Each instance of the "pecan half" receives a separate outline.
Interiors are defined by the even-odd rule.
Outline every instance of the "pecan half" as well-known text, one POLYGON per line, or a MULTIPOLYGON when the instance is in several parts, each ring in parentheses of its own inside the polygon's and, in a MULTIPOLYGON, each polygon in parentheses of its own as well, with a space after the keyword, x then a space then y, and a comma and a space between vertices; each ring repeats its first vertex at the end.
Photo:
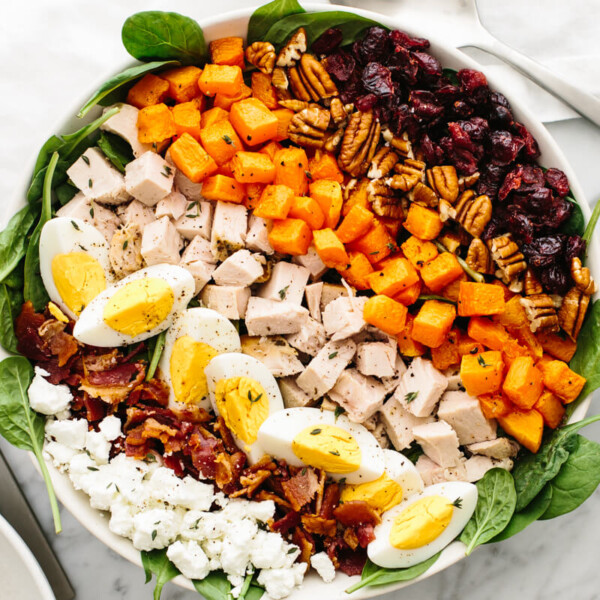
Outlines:
POLYGON ((345 127, 341 126, 335 131, 330 133, 326 136, 325 141, 323 148, 328 152, 333 153, 337 150, 343 138, 345 127))
POLYGON ((446 222, 450 219, 456 219, 456 209, 447 201, 443 199, 439 199, 438 210, 442 222, 446 222))
POLYGON ((596 289, 596 285, 591 275, 589 268, 583 266, 580 258, 576 257, 572 259, 571 266, 571 275, 578 290, 587 295, 591 295, 595 293, 596 289))
POLYGON ((365 112, 357 111, 351 115, 342 140, 338 161, 340 168, 354 177, 362 175, 367 171, 379 141, 381 127, 379 122, 372 111, 365 112))
POLYGON ((272 71, 272 76, 271 83, 275 89, 279 100, 291 99, 291 94, 289 90, 289 81, 286 72, 283 68, 277 67, 272 71))
POLYGON ((474 174, 467 176, 463 176, 458 179, 458 183, 459 191, 462 192, 474 186, 480 178, 480 172, 475 172, 474 174))
POLYGON ((303 147, 322 148, 325 142, 325 136, 330 120, 330 114, 328 110, 322 108, 317 105, 312 105, 295 114, 292 118, 288 127, 289 139, 296 144, 303 147))
POLYGON ((298 66, 288 69, 288 75, 292 91, 297 99, 308 101, 318 101, 338 95, 337 87, 321 63, 312 54, 303 54, 298 66))
POLYGON ((537 277, 531 268, 528 268, 525 273, 524 280, 524 292, 526 296, 538 295, 543 293, 543 288, 537 277))
POLYGON ((399 156, 388 146, 381 146, 379 150, 375 154, 372 160, 367 176, 372 179, 378 179, 385 176, 389 173, 399 160, 399 156))
POLYGON ((384 217, 389 217, 401 220, 404 216, 404 212, 400 198, 395 197, 392 189, 380 179, 375 179, 370 182, 367 188, 367 196, 373 211, 376 215, 384 217))
POLYGON ((458 177, 454 166, 444 165, 446 166, 436 166, 427 171, 427 179, 430 186, 437 194, 441 198, 452 204, 456 201, 459 192, 458 177))
POLYGON ((508 236, 501 236, 491 240, 489 243, 493 259, 498 267, 496 274, 504 283, 510 286, 512 291, 519 291, 518 279, 520 274, 526 270, 527 266, 524 255, 520 252, 518 245, 508 236))
POLYGON ((466 190, 459 198, 455 206, 456 210, 456 220, 461 224, 464 229, 474 237, 480 237, 491 218, 492 214, 492 204, 490 198, 486 195, 475 196, 475 193, 471 190, 466 190))
POLYGON ((484 274, 493 274, 493 264, 489 250, 484 242, 478 238, 474 238, 471 242, 467 253, 466 262, 469 267, 478 272, 484 274))
POLYGON ((279 67, 290 67, 295 65, 298 60, 300 60, 302 55, 306 52, 307 46, 306 33, 303 27, 300 27, 289 40, 286 45, 282 48, 277 57, 276 65, 279 67))
POLYGON ((401 164, 399 163, 395 165, 394 169, 395 173, 391 179, 390 185, 393 189, 397 189, 407 193, 414 188, 419 182, 424 182, 425 178, 425 163, 414 159, 407 159, 401 164))
POLYGON ((566 294, 558 314, 558 318, 560 326, 573 340, 576 340, 582 327, 586 312, 590 302, 590 296, 581 291, 577 287, 573 287, 566 294))
POLYGON ((414 154, 412 149, 412 145, 406 132, 403 132, 401 136, 394 135, 390 129, 386 127, 387 128, 382 129, 382 135, 385 141, 393 147, 402 158, 414 159, 414 154))
POLYGON ((331 101, 330 108, 331 118, 336 125, 338 125, 346 121, 349 113, 352 109, 352 104, 344 105, 340 99, 334 96, 331 101))
POLYGON ((279 101, 280 106, 293 110, 295 112, 299 112, 304 109, 309 107, 309 102, 299 100, 295 99, 284 99, 279 101))
POLYGON ((276 55, 274 46, 270 42, 257 41, 250 45, 246 49, 246 58, 249 63, 257 67, 262 72, 266 74, 272 74, 275 64, 276 55))
POLYGON ((551 297, 546 294, 538 294, 520 299, 520 303, 524 308, 527 316, 530 322, 530 328, 533 333, 539 330, 543 330, 553 332, 559 330, 559 321, 554 302, 551 297))
POLYGON ((451 230, 444 230, 437 239, 449 252, 453 253, 457 253, 464 240, 462 240, 460 235, 456 232, 451 230))
POLYGON ((439 201, 438 197, 433 190, 421 182, 417 182, 413 189, 408 193, 408 199, 412 201, 427 207, 435 207, 438 205, 439 201))

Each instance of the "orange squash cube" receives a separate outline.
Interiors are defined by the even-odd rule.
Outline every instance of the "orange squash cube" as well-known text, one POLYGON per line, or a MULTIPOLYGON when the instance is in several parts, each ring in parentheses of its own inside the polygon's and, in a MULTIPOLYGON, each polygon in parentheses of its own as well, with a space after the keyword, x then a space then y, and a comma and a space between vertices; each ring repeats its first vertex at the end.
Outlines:
POLYGON ((542 370, 544 385, 566 404, 570 403, 577 399, 586 383, 586 379, 569 368, 565 362, 558 360, 553 360, 548 362, 540 361, 536 365, 542 370))
POLYGON ((274 110, 279 106, 276 91, 271 82, 271 76, 260 71, 254 71, 251 76, 251 84, 252 96, 263 102, 270 110, 274 110))
POLYGON ((409 312, 406 317, 406 323, 404 328, 396 336, 399 351, 402 356, 412 358, 412 357, 421 356, 427 351, 426 347, 412 338, 412 331, 414 320, 414 318, 409 312))
POLYGON ((443 223, 436 211, 426 208, 413 202, 410 206, 404 226, 412 235, 422 240, 432 240, 438 237, 443 227, 443 223))
POLYGON ((417 270, 420 270, 424 265, 437 257, 439 253, 435 245, 429 241, 421 240, 415 236, 411 236, 400 246, 403 252, 406 257, 417 270))
POLYGON ((225 120, 229 120, 229 115, 228 111, 218 107, 214 107, 206 111, 201 112, 201 120, 200 125, 201 129, 206 128, 219 121, 225 120))
POLYGON ((273 160, 275 167, 275 184, 285 184, 293 190, 296 196, 304 196, 308 190, 308 179, 306 175, 308 160, 305 150, 301 148, 289 147, 291 148, 283 148, 276 153, 273 160))
POLYGON ((298 218, 304 220, 312 230, 322 229, 325 219, 325 217, 318 203, 312 198, 305 196, 296 196, 288 214, 292 218, 298 218))
POLYGON ((230 121, 244 142, 250 145, 254 145, 261 144, 275 138, 277 134, 278 120, 261 101, 254 98, 247 98, 232 105, 230 113, 230 121))
POLYGON ((246 196, 244 202, 244 204, 248 210, 254 210, 258 204, 263 191, 266 186, 265 184, 255 183, 249 183, 245 185, 246 196))
POLYGON ((133 85, 129 91, 127 97, 127 103, 131 104, 139 109, 158 104, 163 102, 166 97, 169 90, 169 83, 163 79, 153 74, 149 73, 133 85))
POLYGON ((355 205, 349 211, 340 224, 336 232, 340 240, 344 243, 349 243, 354 241, 367 233, 372 225, 374 217, 373 213, 360 205, 355 205))
POLYGON ((256 152, 238 151, 231 160, 234 177, 239 183, 271 183, 275 177, 275 167, 273 163, 267 155, 256 152))
POLYGON ((571 361, 577 349, 577 343, 567 336, 563 337, 559 334, 541 331, 536 333, 535 336, 538 341, 541 345, 544 351, 554 357, 567 363, 571 361))
POLYGON ((448 252, 443 252, 433 259, 425 263, 421 269, 420 274, 426 286, 434 292, 438 292, 463 274, 464 272, 455 255, 448 252))
POLYGON ((469 320, 467 331, 469 336, 474 340, 493 350, 501 351, 509 340, 509 336, 504 327, 498 323, 496 323, 485 317, 474 317, 469 320))
POLYGON ((243 83, 243 77, 241 68, 239 66, 223 65, 208 63, 204 67, 198 81, 198 86, 201 92, 208 96, 214 96, 217 94, 222 94, 226 96, 233 96, 238 93, 243 83))
POLYGON ((458 315, 464 316, 500 315, 505 311, 505 305, 504 294, 501 288, 492 284, 480 283, 466 281, 461 283, 459 291, 458 308, 458 315))
POLYGON ((309 165, 308 169, 311 175, 312 180, 329 179, 342 184, 344 180, 343 174, 339 168, 336 158, 333 154, 327 152, 317 151, 314 157, 309 160, 309 165))
POLYGON ((339 266, 336 268, 348 284, 359 290, 365 290, 369 288, 368 276, 373 272, 373 268, 367 257, 363 254, 358 252, 348 252, 349 262, 347 266, 339 266))
POLYGON ((540 397, 543 389, 543 379, 541 371, 534 366, 533 359, 529 356, 522 356, 514 358, 509 368, 502 386, 503 391, 506 395, 514 404, 523 409, 529 410, 534 406, 540 397))
POLYGON ((378 294, 383 294, 392 297, 411 286, 419 281, 419 276, 407 259, 402 257, 387 260, 382 270, 372 273, 369 277, 369 282, 372 289, 378 294))
POLYGON ((149 144, 162 142, 176 135, 177 133, 172 112, 165 104, 157 104, 140 109, 137 120, 138 138, 140 142, 149 144))
POLYGON ((198 95, 198 81, 201 74, 201 69, 195 66, 186 66, 168 70, 161 73, 160 77, 169 83, 168 96, 173 99, 178 103, 182 103, 189 102, 198 95))
POLYGON ((349 262, 349 257, 343 245, 335 233, 332 229, 327 228, 325 229, 317 230, 313 232, 315 248, 321 259, 328 267, 346 266, 349 262))
POLYGON ((448 303, 435 300, 427 300, 423 305, 416 316, 413 325, 412 335, 415 340, 431 348, 436 348, 442 345, 451 329, 456 317, 456 310, 454 305, 448 303))
POLYGON ((282 145, 275 141, 270 141, 257 151, 266 155, 275 163, 275 156, 278 151, 282 149, 282 145))
POLYGON ((544 424, 543 416, 535 409, 525 411, 515 409, 507 415, 498 417, 499 422, 504 431, 516 439, 522 445, 533 453, 537 453, 540 447, 542 439, 544 424))
POLYGON ((389 335, 396 335, 402 332, 406 324, 406 320, 408 312, 405 306, 386 296, 382 295, 377 295, 368 299, 364 306, 363 317, 366 322, 378 328, 389 335))
POLYGON ((277 120, 277 133, 273 139, 278 142, 280 142, 288 139, 289 135, 288 130, 290 122, 295 113, 291 110, 286 108, 278 108, 272 111, 272 115, 274 115, 277 120))
POLYGON ((503 378, 504 366, 501 352, 497 351, 488 351, 475 355, 468 354, 462 356, 460 370, 460 376, 463 384, 467 392, 473 396, 496 392, 501 388, 503 378))
POLYGON ((201 116, 195 102, 190 101, 174 105, 171 109, 177 135, 181 135, 184 133, 188 133, 198 141, 200 138, 200 124, 201 116))
POLYGON ((230 122, 225 120, 221 120, 201 130, 200 135, 201 142, 204 148, 215 161, 220 166, 230 161, 238 151, 243 148, 242 143, 230 122))
POLYGON ((554 430, 562 423, 566 410, 561 402, 551 391, 544 390, 534 407, 542 416, 546 425, 554 430))
POLYGON ((358 204, 367 209, 371 208, 367 192, 370 181, 368 178, 364 178, 351 185, 350 184, 345 188, 346 199, 342 207, 342 215, 345 216, 354 205, 358 204))
POLYGON ((281 253, 293 255, 306 255, 312 239, 312 232, 306 223, 300 219, 283 219, 274 221, 268 236, 269 241, 274 250, 281 253))
POLYGON ((447 334, 444 340, 440 346, 431 349, 432 362, 435 368, 441 371, 444 371, 450 367, 459 365, 461 361, 461 356, 458 351, 458 344, 459 334, 457 330, 450 330, 447 334))
POLYGON ((211 41, 209 46, 211 62, 218 65, 226 65, 237 66, 242 69, 245 67, 243 42, 243 38, 239 37, 225 37, 211 41))
POLYGON ((449 300, 455 303, 459 303, 458 302, 460 287, 461 282, 468 281, 467 274, 463 272, 459 277, 443 288, 439 292, 440 295, 449 300))
POLYGON ((215 173, 218 167, 214 160, 194 138, 187 133, 183 133, 170 147, 170 151, 171 157, 174 163, 179 170, 194 183, 198 183, 214 173, 215 173))
POLYGON ((415 283, 402 291, 394 295, 393 299, 407 306, 414 304, 418 299, 421 293, 422 288, 422 284, 421 279, 415 283))
POLYGON ((340 184, 335 181, 329 180, 319 180, 309 184, 309 195, 319 203, 325 215, 325 224, 327 228, 334 229, 337 225, 340 217, 343 200, 342 190, 340 184))
POLYGON ((502 416, 504 416, 511 412, 514 408, 511 402, 504 396, 498 392, 491 394, 483 394, 478 397, 484 416, 488 419, 496 419, 502 416))
POLYGON ((396 247, 394 239, 380 220, 375 218, 372 227, 366 234, 349 244, 350 250, 361 252, 366 255, 372 264, 379 262, 385 259, 396 247))
POLYGON ((263 191, 258 205, 254 211, 255 215, 262 218, 273 219, 283 219, 287 218, 295 198, 293 190, 285 185, 267 185, 263 191))
POLYGON ((242 83, 236 94, 230 95, 219 93, 215 95, 213 105, 226 111, 230 111, 232 106, 236 103, 251 96, 251 88, 242 83))
POLYGON ((242 203, 245 197, 245 192, 244 185, 239 183, 233 178, 220 174, 216 174, 205 179, 202 188, 202 196, 209 200, 232 202, 238 204, 242 203))

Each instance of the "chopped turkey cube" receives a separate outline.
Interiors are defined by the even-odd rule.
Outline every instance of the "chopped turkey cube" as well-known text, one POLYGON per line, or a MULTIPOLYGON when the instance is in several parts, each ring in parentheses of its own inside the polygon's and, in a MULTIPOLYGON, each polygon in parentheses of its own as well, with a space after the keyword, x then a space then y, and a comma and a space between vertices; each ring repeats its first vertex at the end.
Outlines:
POLYGON ((185 269, 193 276, 195 284, 195 289, 194 294, 197 295, 206 285, 211 279, 216 266, 215 264, 208 263, 201 260, 196 260, 190 262, 180 263, 180 266, 185 269))
POLYGON ((266 366, 274 377, 282 377, 295 375, 303 371, 304 367, 297 356, 297 352, 289 345, 285 339, 279 336, 262 337, 242 336, 241 338, 242 352, 256 358, 266 366))
POLYGON ((501 468, 509 471, 513 469, 514 464, 512 460, 508 458, 497 460, 486 456, 476 455, 465 461, 466 477, 466 481, 471 482, 475 482, 479 480, 490 470, 494 468, 501 468))
POLYGON ((392 444, 396 450, 401 451, 409 447, 415 439, 413 430, 416 426, 428 423, 433 422, 433 417, 420 418, 415 416, 404 408, 393 396, 383 406, 380 411, 381 420, 385 427, 385 430, 392 444))
POLYGON ((393 377, 396 373, 395 365, 397 354, 397 344, 393 344, 384 342, 364 342, 358 344, 357 349, 356 362, 357 368, 363 375, 381 377, 393 377))
POLYGON ((447 380, 443 374, 436 369, 430 361, 416 356, 402 378, 394 396, 405 408, 416 416, 423 417, 431 415, 447 385, 447 380))
POLYGON ((325 344, 327 340, 324 326, 310 316, 302 323, 299 331, 287 336, 287 340, 293 347, 306 354, 315 356, 325 344))
POLYGON ((151 144, 141 143, 138 138, 138 133, 137 122, 139 110, 134 106, 124 103, 120 103, 104 109, 103 114, 110 110, 115 106, 119 107, 120 111, 101 125, 100 129, 107 131, 116 135, 128 142, 132 149, 134 156, 137 157, 152 149, 151 144))
POLYGON ((417 426, 413 428, 413 433, 416 440, 421 446, 426 455, 442 467, 452 467, 458 465, 462 456, 459 450, 459 443, 457 434, 451 426, 443 420, 433 422, 417 426))
POLYGON ((323 283, 322 290, 321 289, 320 308, 321 312, 323 312, 328 304, 333 301, 341 297, 349 297, 348 291, 343 285, 339 284, 323 283))
POLYGON ((455 466, 444 468, 437 464, 426 455, 421 455, 415 465, 425 485, 428 486, 449 481, 467 481, 467 474, 465 466, 466 461, 462 460, 455 466))
POLYGON ((385 388, 379 381, 372 377, 366 377, 357 370, 351 368, 344 370, 329 393, 330 398, 344 408, 350 420, 357 423, 362 423, 382 408, 385 395, 385 388))
POLYGON ((305 296, 311 317, 320 322, 321 322, 321 310, 320 305, 322 292, 324 284, 323 282, 316 282, 305 287, 305 296))
POLYGON ((211 252, 210 241, 203 237, 198 235, 193 238, 186 247, 182 254, 181 259, 181 263, 190 263, 196 261, 202 261, 209 264, 215 264, 215 260, 211 252))
POLYGON ((246 246, 249 250, 263 253, 269 255, 273 254, 274 250, 269 242, 268 235, 269 234, 267 221, 260 217, 254 215, 250 215, 248 221, 248 230, 246 238, 246 246))
POLYGON ((168 217, 163 217, 143 227, 141 253, 145 261, 148 266, 163 263, 178 265, 180 261, 179 251, 181 244, 181 238, 174 226, 168 217))
POLYGON ((60 217, 67 217, 81 219, 86 223, 92 225, 98 229, 109 243, 121 222, 119 218, 113 211, 98 203, 88 198, 80 191, 66 204, 57 211, 56 215, 60 217))
POLYGON ((304 292, 310 273, 306 268, 283 261, 279 261, 273 268, 269 281, 261 286, 257 294, 259 297, 276 301, 283 301, 298 305, 302 303, 304 292))
POLYGON ((439 404, 438 413, 439 418, 448 422, 457 433, 460 445, 466 445, 478 442, 490 441, 496 438, 496 421, 487 419, 483 414, 479 400, 464 392, 458 391, 451 391, 444 394, 439 404))
POLYGON ((248 224, 247 211, 244 206, 225 202, 218 201, 215 208, 211 234, 211 248, 215 259, 222 261, 237 250, 244 248, 248 224))
POLYGON ((133 200, 127 204, 117 207, 117 213, 119 216, 123 225, 129 225, 133 223, 137 224, 143 229, 145 225, 154 222, 156 219, 154 212, 151 207, 149 207, 137 200, 133 200))
POLYGON ((248 302, 246 313, 246 326, 249 334, 256 336, 282 335, 299 331, 302 324, 308 316, 308 309, 286 301, 281 302, 258 297, 252 297, 248 302))
POLYGON ((334 341, 344 339, 352 336, 363 330, 366 325, 363 315, 363 311, 367 298, 365 297, 340 297, 327 304, 324 310, 322 317, 327 335, 334 341))
POLYGON ((314 399, 298 386, 294 377, 285 377, 278 380, 279 387, 282 395, 284 404, 286 408, 290 408, 310 406, 314 403, 314 399))
POLYGON ((126 165, 125 180, 127 192, 144 204, 148 206, 154 206, 172 191, 173 186, 174 172, 172 167, 157 153, 149 151, 134 160, 126 165))
POLYGON ((505 437, 499 437, 493 440, 474 443, 467 446, 467 450, 473 454, 481 455, 496 459, 515 458, 520 448, 518 443, 505 437))
POLYGON ((252 253, 246 249, 242 249, 237 251, 226 259, 217 267, 213 274, 213 279, 217 285, 228 285, 249 286, 264 274, 263 257, 252 253))
POLYGON ((291 261, 302 266, 309 270, 312 281, 319 279, 327 270, 327 267, 322 260, 316 251, 315 247, 311 244, 308 249, 307 253, 304 255, 294 256, 291 261))
POLYGON ((156 219, 166 216, 174 220, 176 220, 185 213, 187 206, 190 204, 183 194, 177 191, 173 191, 158 202, 155 208, 155 215, 156 219))
POLYGON ((176 189, 184 195, 190 202, 203 200, 201 193, 202 183, 194 183, 173 165, 172 160, 170 163, 170 155, 167 151, 166 159, 173 167, 175 170, 174 182, 176 189))
POLYGON ((201 295, 201 299, 205 306, 218 312, 229 319, 236 320, 245 318, 247 306, 250 296, 250 289, 246 287, 236 286, 228 286, 206 285, 203 290, 201 295))
POLYGON ((186 202, 185 212, 175 221, 175 226, 179 233, 187 240, 191 240, 198 235, 210 240, 213 215, 213 203, 206 201, 186 202))

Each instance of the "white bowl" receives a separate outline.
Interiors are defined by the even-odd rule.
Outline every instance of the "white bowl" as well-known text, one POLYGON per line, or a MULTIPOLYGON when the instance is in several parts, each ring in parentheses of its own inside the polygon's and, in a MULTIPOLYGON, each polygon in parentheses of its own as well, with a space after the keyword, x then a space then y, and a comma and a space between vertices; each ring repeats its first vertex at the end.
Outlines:
POLYGON ((12 598, 22 600, 55 600, 55 597, 43 571, 28 547, 11 525, 0 515, 0 583, 2 587, 2 591, 0 595, 4 598, 12 598))
MULTIPOLYGON (((62 474, 49 463, 48 467, 59 499, 84 527, 113 550, 133 563, 141 566, 140 554, 133 546, 130 540, 115 535, 108 528, 108 520, 104 513, 91 508, 88 496, 74 489, 68 477, 62 474)), ((382 587, 364 588, 349 596, 343 591, 359 579, 358 575, 350 578, 340 572, 333 583, 325 585, 315 573, 307 576, 302 587, 290 596, 291 600, 311 600, 325 596, 330 600, 339 600, 343 598, 362 599, 370 598, 405 587, 441 571, 464 558, 464 545, 460 542, 454 542, 444 550, 440 557, 427 573, 411 581, 382 587)), ((510 90, 504 89, 502 81, 488 76, 490 87, 503 93, 510 102, 516 119, 525 124, 536 139, 542 153, 539 160, 541 164, 562 169, 569 178, 571 189, 587 220, 591 211, 573 171, 559 148, 546 129, 529 108, 520 106, 512 101, 510 90)), ((246 36, 247 23, 254 9, 243 9, 209 18, 199 19, 207 41, 226 36, 246 36)), ((310 13, 337 9, 355 13, 379 22, 393 29, 400 29, 417 36, 421 35, 418 22, 399 21, 373 12, 341 6, 301 2, 310 13)), ((481 70, 480 65, 456 49, 445 46, 443 41, 429 37, 431 44, 430 52, 438 58, 444 67, 455 69, 470 68, 481 70)), ((83 121, 74 116, 94 90, 89 90, 71 110, 70 116, 53 129, 52 133, 69 133, 79 128, 86 122, 98 116, 100 109, 96 107, 83 121)), ((600 280, 599 243, 595 238, 588 253, 588 264, 596 280, 600 280)), ((35 158, 31 158, 31 166, 18 193, 10 206, 8 214, 12 214, 22 206, 35 158)), ((587 397, 578 407, 570 420, 575 421, 582 419, 588 410, 591 398, 587 397)), ((173 580, 179 585, 190 590, 194 589, 190 581, 180 576, 173 580)), ((185 15, 194 18, 194 5, 191 1, 185 15)), ((114 72, 118 72, 131 65, 126 64, 114 72)), ((98 87, 104 82, 99 80, 98 87)), ((116 37, 114 43, 120 43, 116 37)))

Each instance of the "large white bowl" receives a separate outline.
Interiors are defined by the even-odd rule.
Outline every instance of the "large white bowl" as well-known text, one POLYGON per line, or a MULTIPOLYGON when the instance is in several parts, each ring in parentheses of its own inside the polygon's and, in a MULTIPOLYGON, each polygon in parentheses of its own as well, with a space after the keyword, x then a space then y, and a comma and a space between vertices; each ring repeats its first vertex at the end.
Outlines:
MULTIPOLYGON (((62 474, 50 464, 48 466, 58 497, 67 509, 94 535, 113 550, 133 563, 141 566, 140 555, 129 540, 113 534, 108 528, 108 521, 103 513, 91 508, 88 496, 74 489, 68 477, 62 474)), ((464 558, 464 545, 460 542, 454 542, 444 550, 441 556, 426 574, 409 582, 382 587, 364 588, 350 596, 343 591, 350 585, 359 580, 359 576, 350 578, 340 573, 332 584, 324 584, 320 578, 314 574, 308 575, 302 588, 289 596, 293 600, 309 600, 326 597, 330 600, 339 600, 343 598, 366 599, 401 588, 441 571, 464 558)), ((503 88, 503 82, 488 76, 490 87, 503 93, 510 102, 516 119, 526 125, 537 140, 542 153, 540 160, 541 164, 562 169, 568 176, 572 190, 587 220, 591 211, 573 171, 559 148, 545 128, 528 107, 519 106, 512 101, 510 90, 503 88)), ((249 18, 254 9, 244 9, 209 18, 199 19, 207 40, 228 36, 245 36, 249 18)), ((303 5, 310 13, 337 9, 355 13, 379 22, 391 28, 401 29, 419 37, 419 23, 402 21, 364 10, 326 4, 303 3, 303 5)), ((431 45, 430 51, 439 59, 444 67, 455 69, 468 68, 481 69, 480 65, 456 49, 445 46, 443 42, 430 37, 431 45)), ((74 116, 94 90, 89 90, 69 112, 70 116, 48 133, 69 133, 79 128, 86 122, 98 116, 100 109, 95 109, 83 121, 74 116)), ((599 243, 594 239, 588 254, 588 264, 596 280, 600 280, 599 243)), ((35 158, 31 158, 31 167, 9 209, 9 214, 19 209, 23 204, 35 158)), ((572 417, 573 421, 582 419, 587 412, 591 399, 587 398, 578 407, 572 417)), ((174 582, 193 591, 191 582, 179 576, 174 582)), ((194 4, 190 1, 187 16, 194 17, 194 4)), ((131 65, 127 64, 115 70, 117 72, 131 65)), ((114 44, 120 43, 115 37, 114 44)))

